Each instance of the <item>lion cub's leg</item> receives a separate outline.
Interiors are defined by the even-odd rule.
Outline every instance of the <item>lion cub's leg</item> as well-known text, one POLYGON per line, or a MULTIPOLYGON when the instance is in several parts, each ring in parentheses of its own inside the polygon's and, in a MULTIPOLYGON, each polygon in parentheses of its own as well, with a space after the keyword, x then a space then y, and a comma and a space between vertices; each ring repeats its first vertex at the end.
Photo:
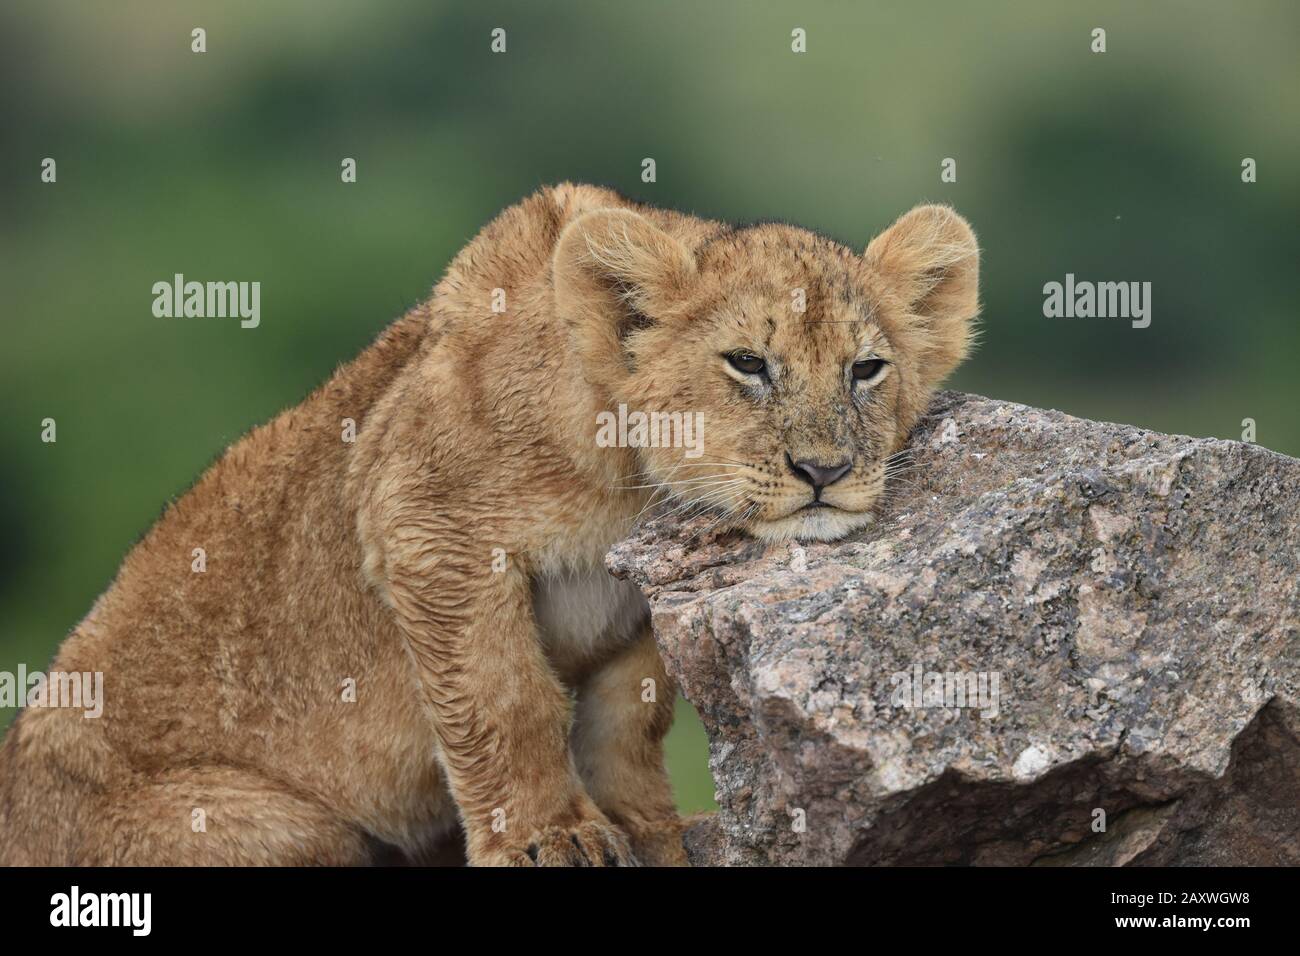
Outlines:
POLYGON ((106 801, 85 838, 79 863, 92 865, 255 866, 367 865, 373 862, 374 845, 361 830, 344 821, 317 800, 244 769, 211 767, 172 770, 132 789, 114 795, 106 801))
POLYGON ((529 578, 515 567, 496 575, 446 549, 429 548, 444 557, 431 574, 427 565, 415 570, 396 560, 389 565, 388 587, 399 625, 405 634, 434 719, 440 758, 466 832, 468 858, 472 865, 607 866, 633 862, 627 839, 606 817, 585 790, 568 749, 572 716, 569 695, 548 664, 537 634, 529 578))
POLYGON ((638 860, 645 865, 686 865, 680 822, 664 762, 662 742, 673 721, 676 687, 666 673, 648 624, 639 638, 586 680, 580 689, 573 738, 573 752, 588 791, 607 816, 628 834, 638 860))

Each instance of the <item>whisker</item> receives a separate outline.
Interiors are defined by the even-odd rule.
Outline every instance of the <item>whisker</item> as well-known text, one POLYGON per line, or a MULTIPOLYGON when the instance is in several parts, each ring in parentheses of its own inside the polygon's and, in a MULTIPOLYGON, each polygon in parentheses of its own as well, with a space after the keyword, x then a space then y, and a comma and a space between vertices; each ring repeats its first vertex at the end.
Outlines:
POLYGON ((752 468, 747 463, 725 458, 719 460, 683 461, 675 464, 662 471, 651 469, 619 476, 618 481, 652 476, 658 473, 671 473, 683 468, 736 465, 745 468, 752 468))
MULTIPOLYGON (((714 500, 723 500, 738 486, 746 483, 743 477, 710 482, 706 484, 694 485, 685 490, 696 492, 704 491, 701 496, 684 498, 671 510, 665 513, 662 517, 670 517, 692 509, 709 506, 714 500)), ((672 488, 660 487, 633 519, 634 522, 653 507, 664 502, 655 500, 655 494, 671 494, 672 488)))
POLYGON ((668 518, 686 511, 688 517, 693 517, 698 510, 702 512, 715 503, 724 500, 728 497, 733 489, 730 485, 726 487, 714 489, 695 499, 689 499, 667 514, 668 518))
POLYGON ((732 480, 741 480, 728 475, 717 474, 681 479, 653 482, 647 484, 625 485, 611 485, 610 488, 629 489, 644 489, 660 487, 697 485, 719 479, 732 480))
POLYGON ((712 489, 697 497, 686 499, 679 506, 678 510, 688 510, 715 500, 721 500, 729 497, 734 486, 727 485, 722 487, 712 489))

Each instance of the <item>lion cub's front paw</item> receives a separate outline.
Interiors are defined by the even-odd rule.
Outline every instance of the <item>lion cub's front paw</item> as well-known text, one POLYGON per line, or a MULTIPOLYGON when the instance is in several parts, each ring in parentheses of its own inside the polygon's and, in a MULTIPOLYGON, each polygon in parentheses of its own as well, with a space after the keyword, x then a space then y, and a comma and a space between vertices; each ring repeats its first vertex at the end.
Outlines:
POLYGON ((639 866, 627 838, 616 826, 600 821, 587 821, 573 826, 548 826, 533 833, 527 845, 491 854, 481 862, 486 865, 573 867, 598 866, 639 866))
POLYGON ((682 867, 690 865, 683 842, 683 823, 676 818, 629 828, 629 833, 634 852, 641 865, 653 867, 682 867))

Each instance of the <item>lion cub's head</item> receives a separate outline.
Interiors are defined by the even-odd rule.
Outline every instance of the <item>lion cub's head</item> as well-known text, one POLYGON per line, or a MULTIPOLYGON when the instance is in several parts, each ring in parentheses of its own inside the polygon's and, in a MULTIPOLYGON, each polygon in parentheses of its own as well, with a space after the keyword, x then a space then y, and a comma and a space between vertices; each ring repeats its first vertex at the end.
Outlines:
POLYGON ((970 225, 948 207, 929 205, 915 208, 869 244, 862 255, 824 237, 789 225, 767 224, 716 233, 692 247, 631 210, 603 209, 587 213, 568 225, 556 249, 554 271, 557 310, 570 322, 588 380, 630 410, 691 415, 702 424, 702 447, 641 447, 641 482, 680 502, 683 511, 708 510, 764 539, 833 539, 868 524, 899 452, 938 383, 967 355, 978 308, 978 247, 970 225))

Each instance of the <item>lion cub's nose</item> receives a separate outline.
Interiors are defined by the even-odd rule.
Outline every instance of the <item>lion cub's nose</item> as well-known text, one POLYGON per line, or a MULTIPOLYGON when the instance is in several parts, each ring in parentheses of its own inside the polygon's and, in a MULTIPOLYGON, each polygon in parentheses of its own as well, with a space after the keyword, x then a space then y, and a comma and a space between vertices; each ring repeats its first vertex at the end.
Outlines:
POLYGON ((787 452, 786 456, 788 465, 796 477, 812 486, 816 494, 820 494, 821 490, 839 480, 851 470, 853 461, 847 460, 839 464, 828 466, 821 465, 805 460, 793 461, 787 452))

